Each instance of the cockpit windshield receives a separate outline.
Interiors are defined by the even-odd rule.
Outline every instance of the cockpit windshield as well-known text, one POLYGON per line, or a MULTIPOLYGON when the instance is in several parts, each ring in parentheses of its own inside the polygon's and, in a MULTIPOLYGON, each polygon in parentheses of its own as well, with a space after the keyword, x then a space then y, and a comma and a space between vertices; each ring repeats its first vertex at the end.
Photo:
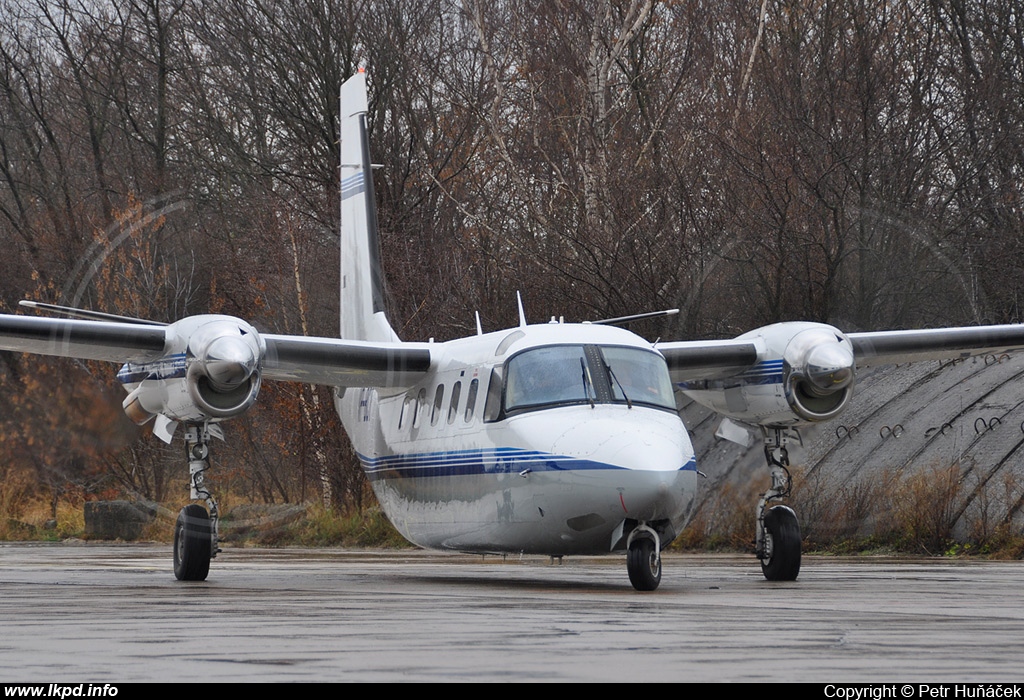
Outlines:
POLYGON ((515 355, 507 361, 503 414, 526 410, 573 404, 623 403, 630 406, 637 404, 675 410, 672 387, 664 358, 657 353, 633 347, 609 346, 573 346, 568 345, 535 348, 515 355))
POLYGON ((676 406, 671 382, 664 359, 659 355, 634 348, 622 347, 603 347, 599 349, 607 364, 614 400, 618 402, 631 402, 668 408, 674 410, 676 406))
POLYGON ((584 373, 585 360, 582 346, 554 346, 538 348, 518 354, 509 360, 505 399, 505 411, 542 405, 586 402, 593 397, 584 373))

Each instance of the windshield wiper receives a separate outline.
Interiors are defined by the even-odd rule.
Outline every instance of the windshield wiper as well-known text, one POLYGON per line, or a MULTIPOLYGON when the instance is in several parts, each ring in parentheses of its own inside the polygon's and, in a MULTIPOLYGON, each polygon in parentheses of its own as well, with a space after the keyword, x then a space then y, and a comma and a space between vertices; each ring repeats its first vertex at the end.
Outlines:
POLYGON ((634 406, 626 393, 622 384, 618 379, 611 367, 606 361, 604 365, 610 379, 618 386, 621 393, 626 402, 629 409, 630 409, 634 406))

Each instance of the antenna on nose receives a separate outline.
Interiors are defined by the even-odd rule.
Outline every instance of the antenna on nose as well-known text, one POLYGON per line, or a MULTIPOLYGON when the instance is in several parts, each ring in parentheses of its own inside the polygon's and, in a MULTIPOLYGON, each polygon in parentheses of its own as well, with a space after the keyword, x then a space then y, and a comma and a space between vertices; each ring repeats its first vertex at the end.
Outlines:
POLYGON ((520 292, 517 290, 516 294, 517 298, 517 302, 519 318, 519 323, 520 327, 526 327, 527 323, 523 306, 522 298, 520 292))

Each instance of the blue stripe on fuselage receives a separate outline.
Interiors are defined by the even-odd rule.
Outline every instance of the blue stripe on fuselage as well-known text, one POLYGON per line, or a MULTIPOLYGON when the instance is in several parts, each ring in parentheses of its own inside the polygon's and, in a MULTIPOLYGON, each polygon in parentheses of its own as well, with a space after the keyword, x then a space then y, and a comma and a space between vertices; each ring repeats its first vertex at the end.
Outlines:
POLYGON ((684 390, 704 390, 740 386, 782 384, 783 380, 784 361, 780 359, 760 362, 740 374, 722 379, 713 379, 685 382, 678 382, 677 386, 684 390))
POLYGON ((783 379, 783 360, 773 360, 759 363, 744 372, 737 377, 743 384, 768 384, 781 383, 783 379))
MULTIPOLYGON (((390 478, 417 478, 472 475, 481 474, 517 474, 527 470, 533 472, 556 471, 611 470, 624 470, 625 468, 601 462, 514 448, 497 448, 484 450, 452 451, 389 456, 374 458, 359 454, 359 458, 369 481, 390 478)), ((678 471, 696 471, 696 459, 692 457, 680 467, 678 471)))
POLYGON ((127 363, 121 367, 116 376, 117 380, 124 384, 133 384, 149 379, 163 379, 184 378, 186 371, 185 353, 177 353, 153 362, 142 364, 127 363))

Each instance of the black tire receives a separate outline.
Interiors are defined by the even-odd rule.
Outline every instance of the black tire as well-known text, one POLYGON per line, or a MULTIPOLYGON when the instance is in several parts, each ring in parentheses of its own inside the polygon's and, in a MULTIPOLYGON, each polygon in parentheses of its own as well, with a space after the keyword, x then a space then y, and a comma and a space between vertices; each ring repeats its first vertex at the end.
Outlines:
POLYGON ((768 581, 793 581, 797 579, 800 570, 801 558, 801 535, 796 515, 792 509, 786 506, 774 506, 765 514, 764 523, 766 532, 765 550, 766 554, 761 560, 762 573, 768 581))
POLYGON ((627 555, 627 569, 630 581, 634 588, 639 591, 652 591, 658 588, 661 578, 661 561, 660 554, 655 549, 653 540, 646 538, 642 538, 633 541, 629 548, 627 555))
POLYGON ((174 536, 174 571, 176 579, 186 581, 202 581, 206 579, 209 571, 211 555, 211 527, 210 518, 204 507, 192 503, 181 510, 176 521, 174 536))

